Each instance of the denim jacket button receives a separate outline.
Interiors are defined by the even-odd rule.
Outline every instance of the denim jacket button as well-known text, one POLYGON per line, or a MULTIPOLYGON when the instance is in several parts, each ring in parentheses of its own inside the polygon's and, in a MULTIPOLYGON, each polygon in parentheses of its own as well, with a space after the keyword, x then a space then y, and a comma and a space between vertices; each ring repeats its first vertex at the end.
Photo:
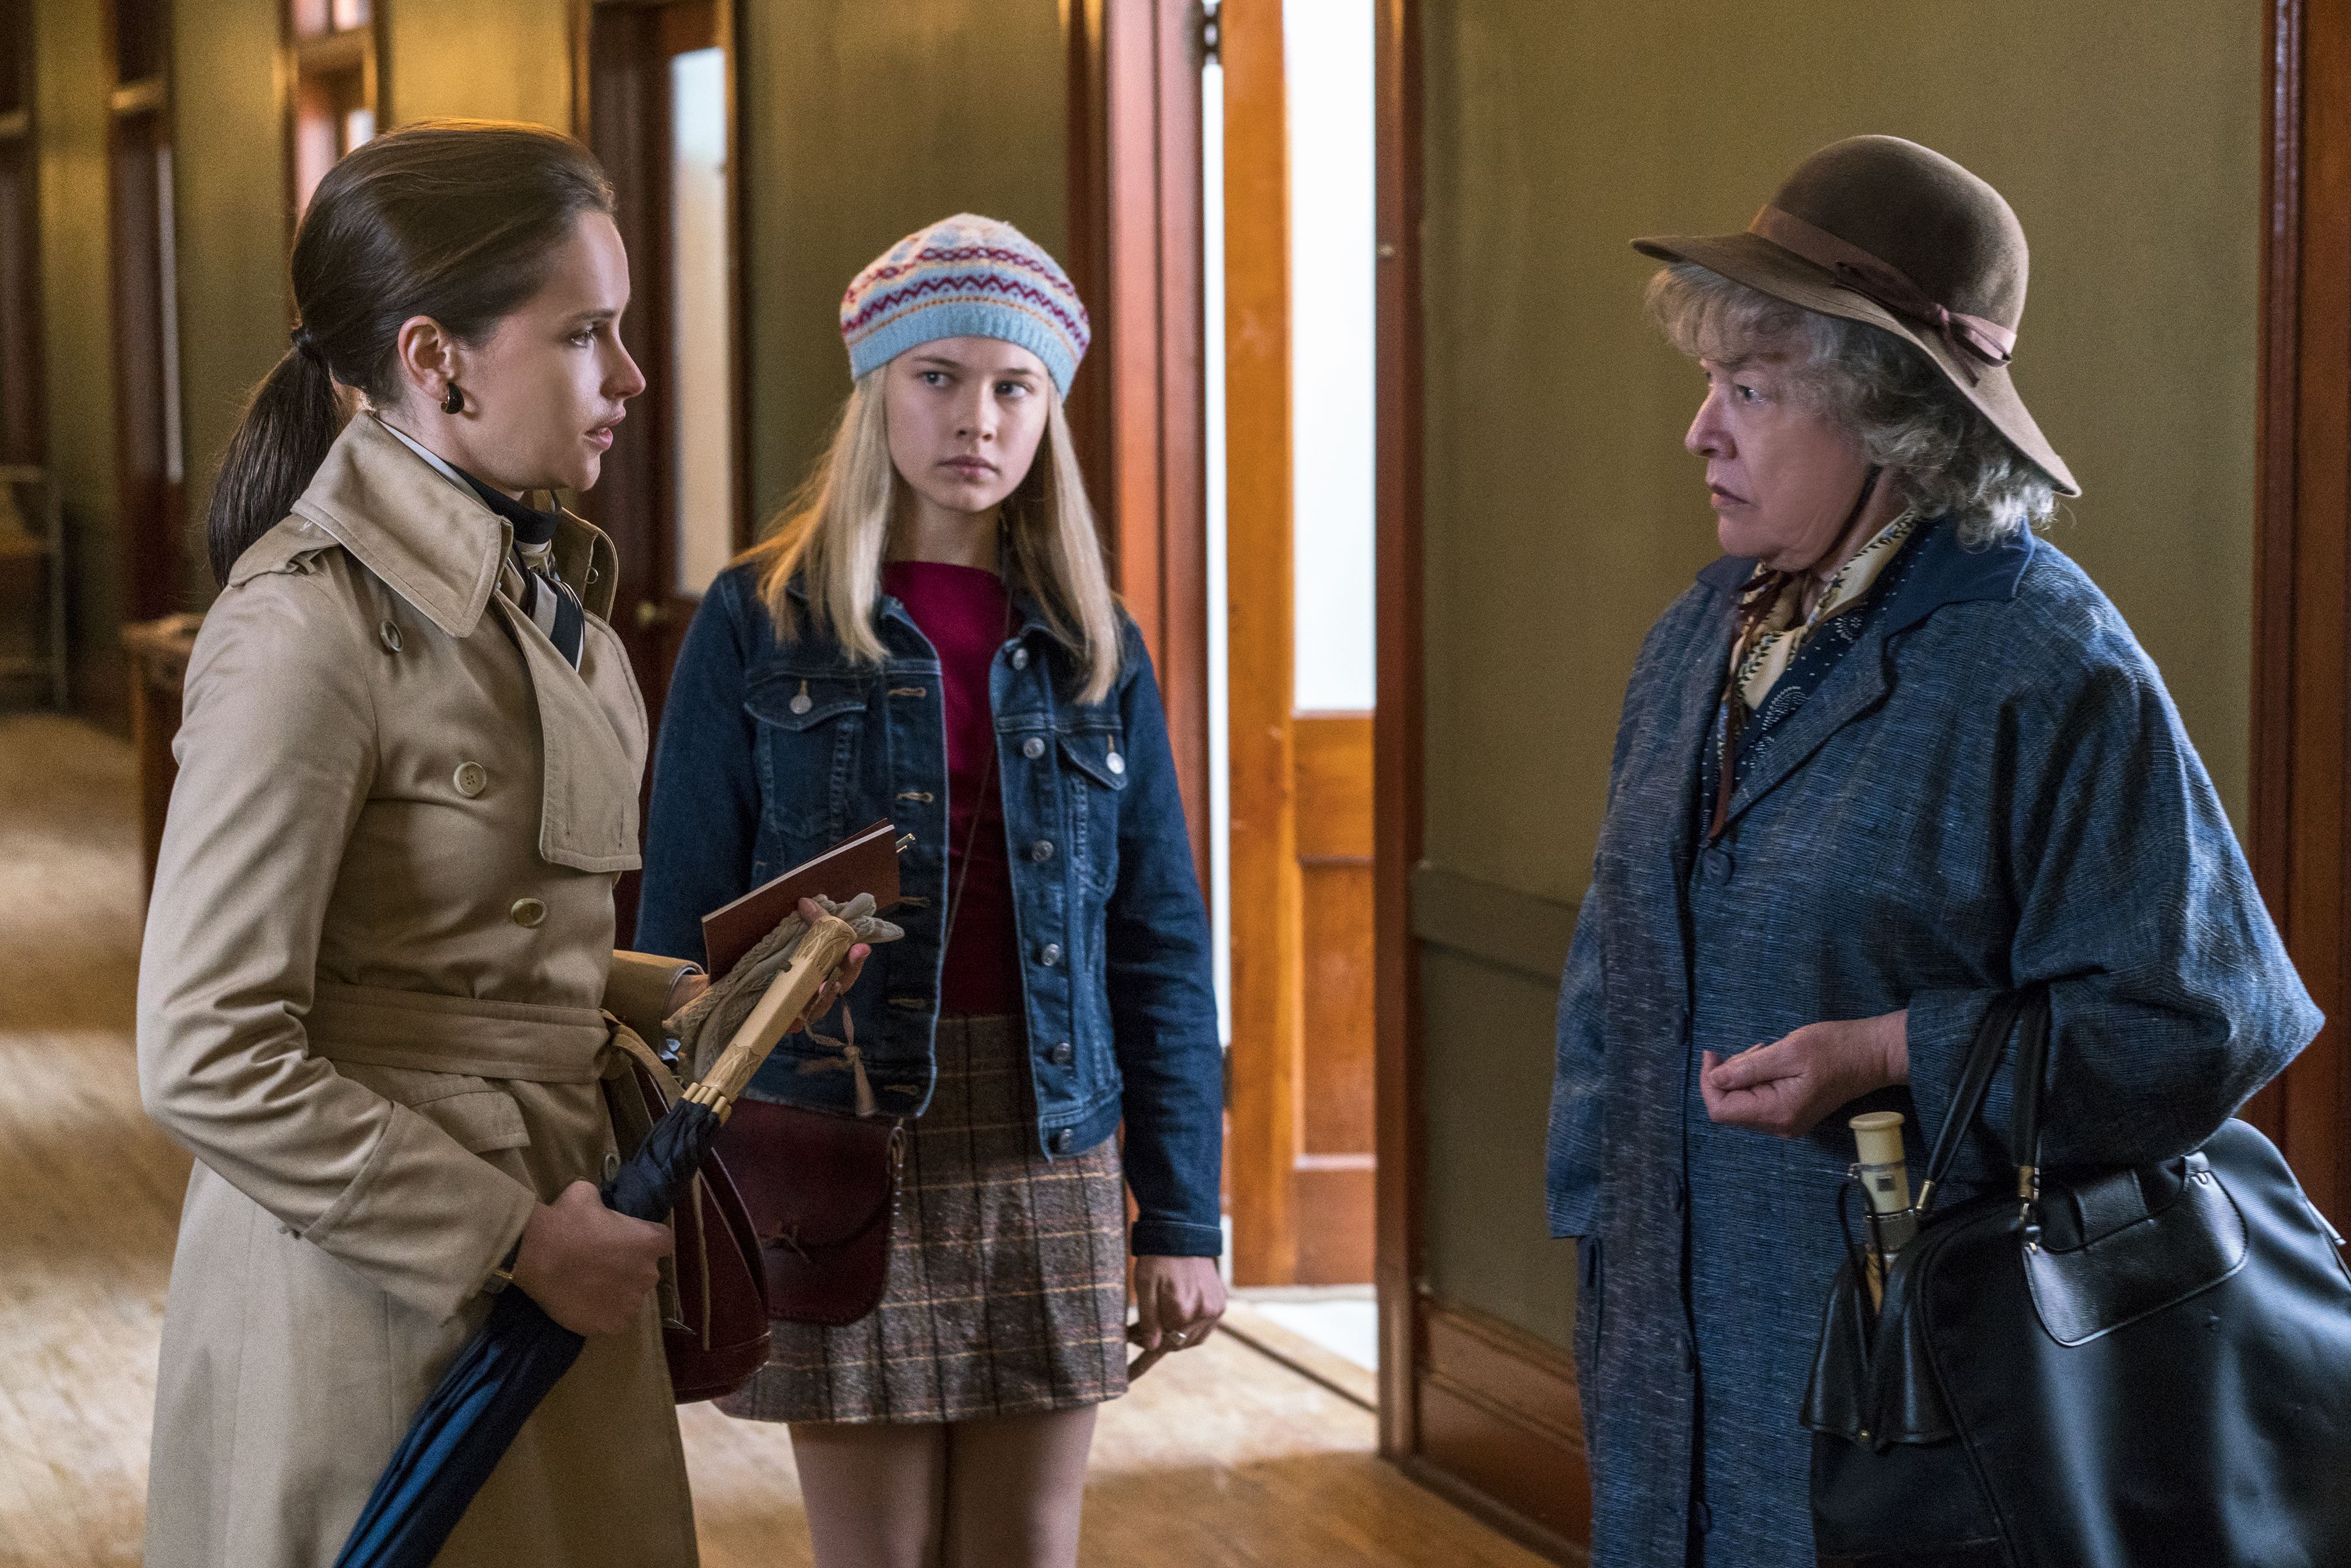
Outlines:
POLYGON ((1061 1041, 1052 1046, 1047 1053, 1051 1065, 1066 1067, 1071 1064, 1074 1059, 1073 1046, 1068 1041, 1061 1041))
POLYGON ((1113 751, 1108 754, 1107 767, 1113 775, 1122 775, 1125 772, 1126 765, 1123 758, 1119 753, 1113 751))
POLYGON ((1047 943, 1040 948, 1039 955, 1040 962, 1046 967, 1052 967, 1058 964, 1061 956, 1061 948, 1058 944, 1047 943))
POLYGON ((1015 648, 1011 654, 1009 662, 1012 668, 1016 670, 1025 670, 1029 663, 1029 653, 1026 647, 1015 648))
POLYGON ((1056 1132, 1051 1135, 1050 1144, 1052 1151, 1057 1154, 1064 1154, 1069 1151, 1073 1142, 1072 1133, 1067 1128, 1056 1132))
POLYGON ((1022 753, 1025 758, 1033 760, 1042 757, 1046 748, 1044 741, 1039 737, 1031 737, 1023 743, 1022 753))
POLYGON ((1029 849, 1029 857, 1034 862, 1042 863, 1050 860, 1054 852, 1054 846, 1050 841, 1040 840, 1033 842, 1029 849))

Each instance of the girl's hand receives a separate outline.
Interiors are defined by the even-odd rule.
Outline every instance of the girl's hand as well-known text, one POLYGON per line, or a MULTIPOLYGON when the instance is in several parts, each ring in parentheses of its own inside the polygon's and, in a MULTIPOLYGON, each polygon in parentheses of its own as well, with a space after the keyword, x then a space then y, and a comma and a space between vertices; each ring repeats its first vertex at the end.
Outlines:
POLYGON ((1785 1137, 1802 1136, 1840 1107, 1875 1090, 1907 1082, 1907 1009, 1870 1019, 1823 1022, 1803 1026, 1778 1040, 1726 1059, 1704 1051, 1698 1086, 1708 1114, 1718 1124, 1747 1127, 1785 1137))
POLYGON ((583 1336, 617 1333, 628 1326, 658 1281, 660 1260, 674 1249, 670 1228, 620 1214, 604 1205, 594 1184, 580 1180, 566 1187, 554 1201, 537 1207, 528 1220, 512 1273, 514 1288, 522 1289, 560 1325, 583 1336))
POLYGON ((1215 1258, 1144 1256, 1134 1259, 1134 1283, 1139 1319, 1127 1337, 1145 1352, 1192 1348, 1209 1335, 1226 1309, 1226 1291, 1215 1258))
MULTIPOLYGON (((871 951, 866 944, 852 945, 841 968, 821 987, 807 1012, 790 1025, 786 1033, 799 1032, 824 1018, 837 999, 845 995, 855 983, 871 951)), ((826 912, 811 899, 799 900, 798 911, 811 929, 818 921, 826 917, 826 912)))

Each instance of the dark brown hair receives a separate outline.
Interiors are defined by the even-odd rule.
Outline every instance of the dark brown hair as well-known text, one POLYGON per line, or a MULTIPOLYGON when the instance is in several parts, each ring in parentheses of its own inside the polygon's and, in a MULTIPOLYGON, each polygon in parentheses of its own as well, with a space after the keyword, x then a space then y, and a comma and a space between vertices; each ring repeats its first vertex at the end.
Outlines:
POLYGON ((612 189, 591 152, 571 138, 538 127, 497 121, 423 121, 373 139, 334 164, 318 185, 297 235, 289 271, 299 321, 291 348, 254 392, 224 455, 206 519, 207 549, 214 574, 224 585, 238 555, 286 517, 323 461, 349 413, 338 382, 382 405, 398 400, 397 333, 412 317, 430 317, 462 342, 477 343, 544 285, 551 258, 582 214, 612 212, 612 189))

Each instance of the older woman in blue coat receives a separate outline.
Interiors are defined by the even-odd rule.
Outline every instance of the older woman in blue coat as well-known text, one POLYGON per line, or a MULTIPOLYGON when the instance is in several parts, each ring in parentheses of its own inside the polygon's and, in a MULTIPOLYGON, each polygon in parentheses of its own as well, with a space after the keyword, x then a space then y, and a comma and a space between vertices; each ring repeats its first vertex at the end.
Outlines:
MULTIPOLYGON (((1628 685, 1593 874, 1565 969, 1548 1155, 1552 1232, 1579 1239, 1576 1356, 1593 1479, 1593 1562, 1604 1568, 1812 1568, 1808 1438, 1797 1413, 1826 1292, 1843 1252, 1834 1199, 1855 1152, 1843 1112, 1899 1109, 1922 1140, 1940 1129, 1966 1046, 1997 995, 2045 982, 2053 1006, 2050 1162, 2150 1162, 2197 1146, 2307 1042, 2319 1027, 2161 679, 2114 606, 2072 561, 2031 531, 2075 486, 2009 381, 2027 274, 2022 230, 1997 192, 1949 159, 1902 140, 1866 136, 1807 159, 1741 235, 1635 242, 1667 265, 1651 283, 1651 312, 1706 382, 1686 445, 1702 459, 1725 556, 1650 631, 1628 685)), ((1970 1152, 1974 1180, 1995 1179, 2002 1155, 1989 1134, 1970 1152)), ((1989 1122, 1998 1130, 2009 1092, 1996 1083, 1989 1122)))

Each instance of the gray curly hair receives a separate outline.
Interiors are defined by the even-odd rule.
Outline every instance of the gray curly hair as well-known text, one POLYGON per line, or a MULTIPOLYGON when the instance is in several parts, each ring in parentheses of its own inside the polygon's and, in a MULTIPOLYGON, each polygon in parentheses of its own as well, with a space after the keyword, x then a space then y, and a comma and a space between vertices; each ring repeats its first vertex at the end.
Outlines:
POLYGON ((2053 483, 1954 389, 1928 356, 1896 336, 1871 325, 1802 308, 1691 263, 1678 263, 1657 271, 1646 289, 1647 312, 1667 339, 1685 355, 1736 365, 1770 352, 1789 354, 1798 397, 1855 436, 1867 461, 1886 470, 1922 515, 1953 517, 1963 543, 1976 547, 2046 522, 2055 512, 2053 483))

